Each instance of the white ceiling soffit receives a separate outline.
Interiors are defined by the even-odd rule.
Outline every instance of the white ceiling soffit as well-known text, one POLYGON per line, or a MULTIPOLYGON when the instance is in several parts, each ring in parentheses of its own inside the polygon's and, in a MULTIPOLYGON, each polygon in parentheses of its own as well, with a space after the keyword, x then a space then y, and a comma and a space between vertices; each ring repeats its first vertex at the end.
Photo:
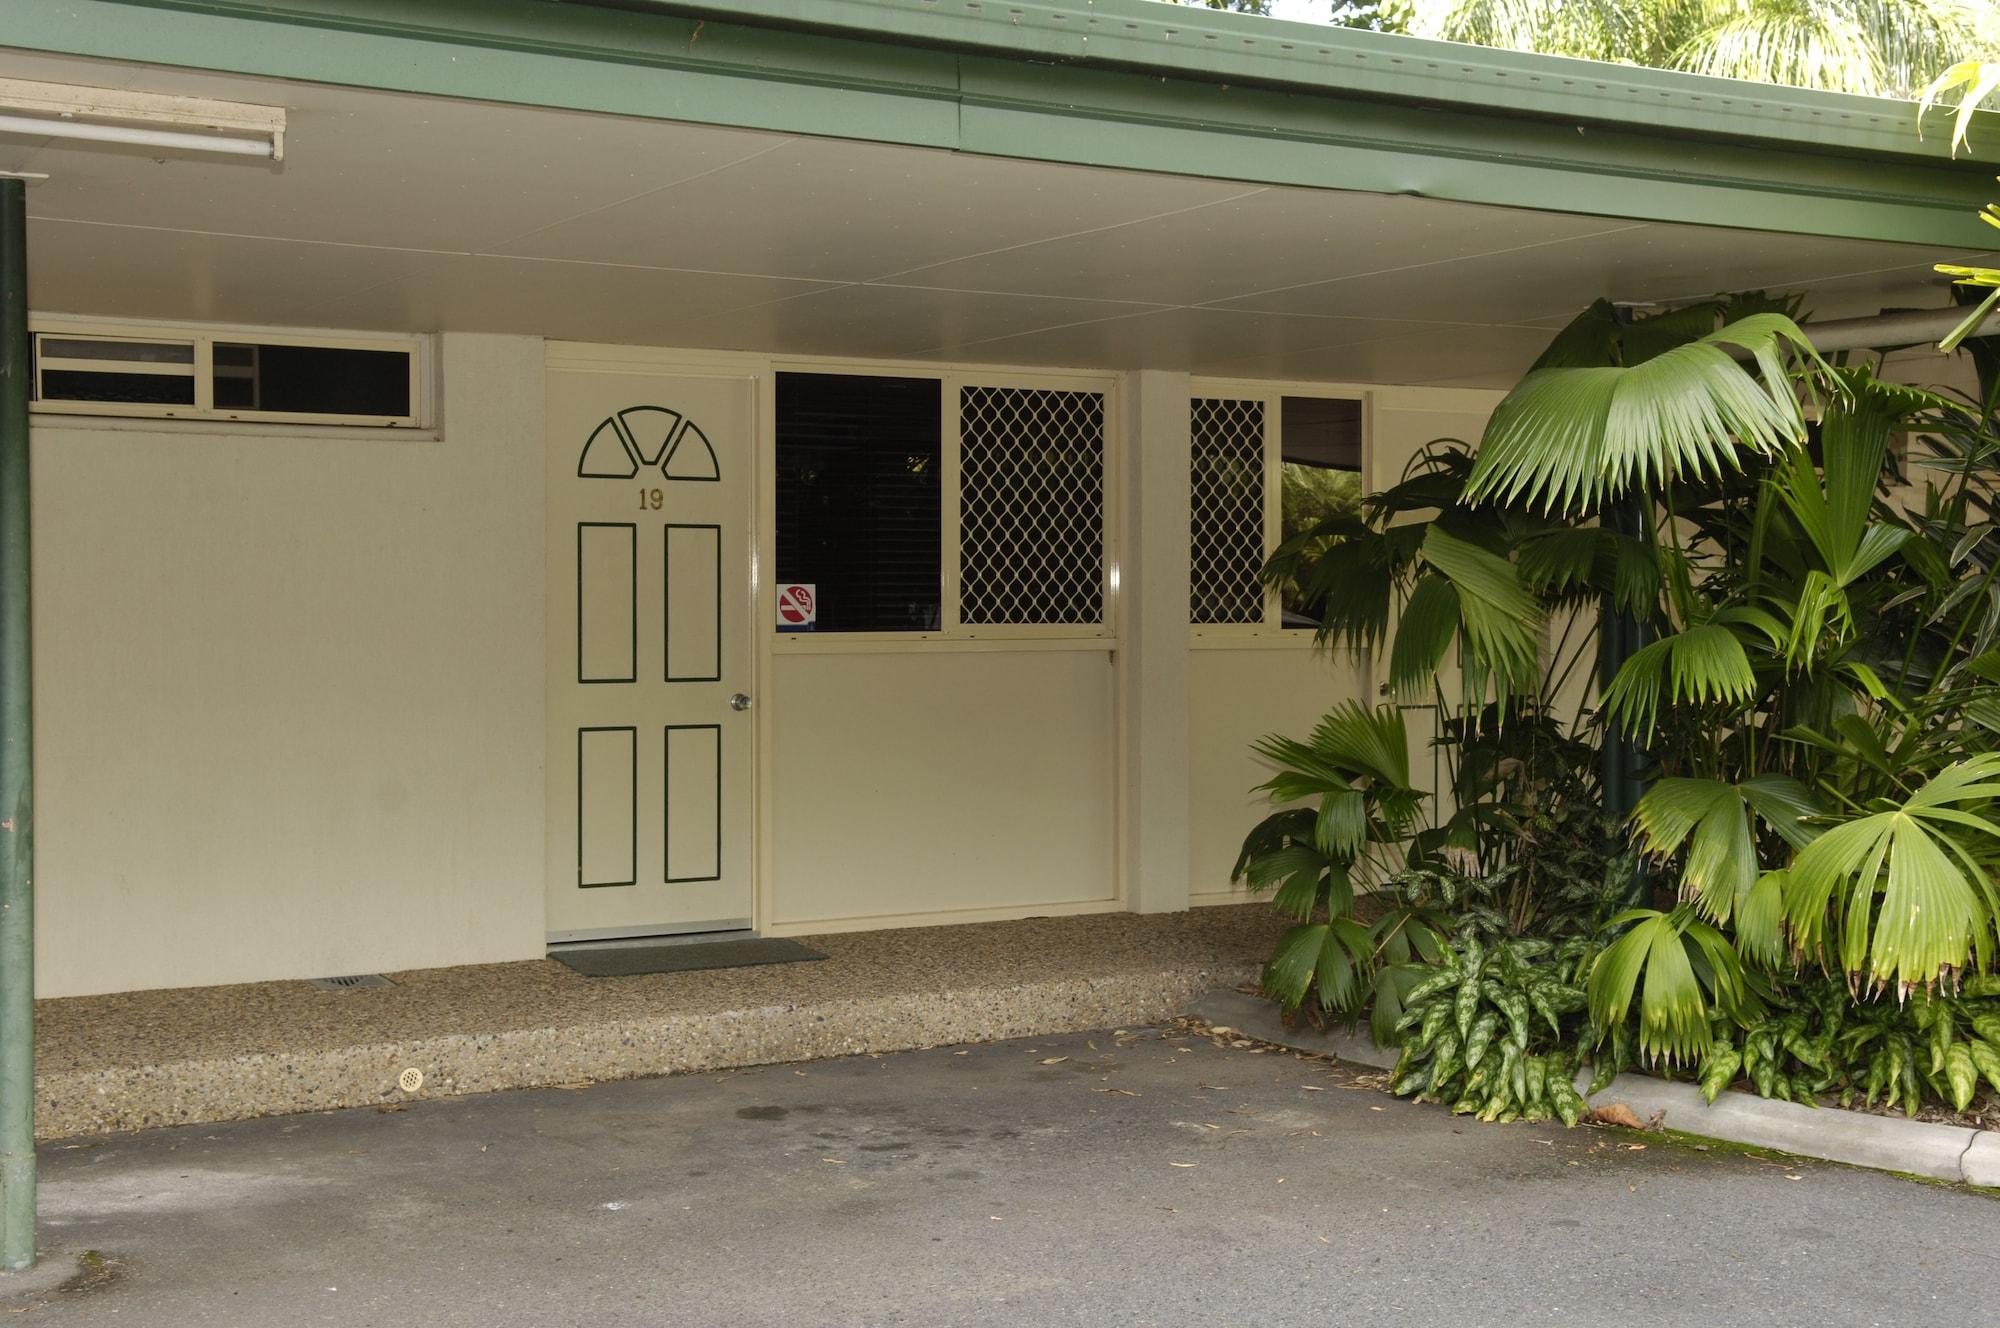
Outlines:
POLYGON ((395 331, 474 330, 653 345, 1081 367, 1158 367, 1254 377, 1499 386, 1512 381, 1568 315, 1595 298, 1666 302, 1744 288, 1802 289, 1830 317, 1946 300, 1930 264, 1968 256, 1887 244, 1660 225, 1490 208, 1410 197, 1274 188, 429 98, 0 52, 0 76, 285 108, 285 159, 279 164, 48 140, 0 140, 0 171, 46 172, 29 190, 31 303, 46 312, 395 331))

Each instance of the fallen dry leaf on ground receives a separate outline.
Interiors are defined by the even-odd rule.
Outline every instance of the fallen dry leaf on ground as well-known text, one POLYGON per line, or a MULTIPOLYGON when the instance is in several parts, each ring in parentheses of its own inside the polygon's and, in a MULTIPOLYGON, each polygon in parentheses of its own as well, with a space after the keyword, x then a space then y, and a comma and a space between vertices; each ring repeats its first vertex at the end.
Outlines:
POLYGON ((1591 1109, 1588 1119, 1594 1123, 1619 1126, 1634 1129, 1644 1129, 1644 1125, 1628 1105, 1621 1102, 1591 1109))

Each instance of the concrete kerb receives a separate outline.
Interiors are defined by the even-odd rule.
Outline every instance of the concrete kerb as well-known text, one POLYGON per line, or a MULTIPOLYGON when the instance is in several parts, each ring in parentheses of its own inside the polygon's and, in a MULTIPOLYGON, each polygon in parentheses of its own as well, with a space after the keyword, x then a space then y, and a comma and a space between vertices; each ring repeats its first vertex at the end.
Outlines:
MULTIPOLYGON (((1643 1122, 1657 1116, 1661 1125, 1687 1134, 1858 1166, 1986 1187, 2000 1186, 2000 1133, 1829 1108, 1815 1108, 1728 1091, 1706 1104, 1696 1086, 1627 1073, 1588 1099, 1594 1107, 1622 1104, 1643 1122)), ((1366 1035, 1287 1028, 1272 1003, 1239 991, 1217 989, 1194 1003, 1191 1012, 1212 1024, 1228 1027, 1259 1041, 1383 1070, 1395 1065, 1396 1052, 1376 1047, 1366 1035)), ((1578 1089, 1587 1087, 1588 1075, 1579 1075, 1578 1089)))

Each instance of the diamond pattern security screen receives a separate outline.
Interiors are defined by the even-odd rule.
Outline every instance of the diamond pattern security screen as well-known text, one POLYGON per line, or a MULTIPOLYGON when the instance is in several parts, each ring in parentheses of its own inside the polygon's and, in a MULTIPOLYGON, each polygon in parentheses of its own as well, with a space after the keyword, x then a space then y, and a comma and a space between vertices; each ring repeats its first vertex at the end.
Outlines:
POLYGON ((960 622, 969 625, 1098 625, 1104 621, 1105 398, 1097 392, 978 386, 964 386, 960 396, 960 622))
POLYGON ((1259 400, 1195 399, 1191 404, 1190 622, 1195 625, 1254 624, 1264 621, 1265 591, 1258 578, 1265 547, 1265 403, 1259 400))

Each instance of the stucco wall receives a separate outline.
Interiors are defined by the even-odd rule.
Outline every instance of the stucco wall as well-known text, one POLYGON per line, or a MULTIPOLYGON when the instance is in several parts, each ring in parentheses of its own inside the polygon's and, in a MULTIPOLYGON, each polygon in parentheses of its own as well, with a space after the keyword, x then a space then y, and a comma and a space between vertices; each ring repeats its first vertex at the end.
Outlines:
MULTIPOLYGON (((544 940, 543 351, 537 339, 447 335, 442 346, 442 438, 36 421, 38 990, 49 996, 491 961, 538 956, 544 940)), ((772 659, 765 697, 772 722, 761 924, 779 932, 1116 907, 1116 669, 1095 649, 925 655, 784 653, 772 659)), ((1246 745, 1263 731, 1301 729, 1338 696, 1368 693, 1364 671, 1293 646, 1196 649, 1189 665, 1192 896, 1219 901, 1237 842, 1258 813, 1246 791, 1262 774, 1246 745)), ((1372 395, 1371 485, 1392 483, 1412 450, 1442 433, 1473 437, 1496 394, 1383 388, 1372 395)))
POLYGON ((38 420, 33 436, 36 633, 38 991, 49 996, 523 958, 540 953, 543 929, 543 575, 542 346, 537 339, 471 335, 443 339, 443 437, 311 437, 272 429, 189 432, 38 420))

